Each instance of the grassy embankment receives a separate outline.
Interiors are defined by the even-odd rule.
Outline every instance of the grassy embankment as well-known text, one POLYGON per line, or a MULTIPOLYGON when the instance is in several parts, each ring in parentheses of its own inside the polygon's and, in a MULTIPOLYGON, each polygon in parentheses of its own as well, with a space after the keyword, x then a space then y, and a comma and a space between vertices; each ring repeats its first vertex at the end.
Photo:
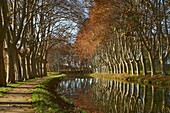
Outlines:
POLYGON ((132 82, 142 84, 152 85, 161 86, 167 86, 167 88, 170 84, 170 75, 165 76, 157 75, 156 75, 152 77, 149 75, 143 76, 129 75, 131 74, 126 75, 128 74, 89 74, 88 76, 94 77, 97 78, 102 78, 112 80, 117 80, 125 82, 132 82))
POLYGON ((70 100, 66 98, 62 95, 56 91, 56 88, 57 84, 67 75, 61 74, 63 75, 55 75, 55 73, 50 73, 50 74, 55 76, 48 77, 45 82, 43 82, 37 85, 35 90, 33 92, 32 98, 34 105, 34 110, 39 113, 71 113, 82 113, 86 111, 79 109, 78 109, 74 106, 70 100))

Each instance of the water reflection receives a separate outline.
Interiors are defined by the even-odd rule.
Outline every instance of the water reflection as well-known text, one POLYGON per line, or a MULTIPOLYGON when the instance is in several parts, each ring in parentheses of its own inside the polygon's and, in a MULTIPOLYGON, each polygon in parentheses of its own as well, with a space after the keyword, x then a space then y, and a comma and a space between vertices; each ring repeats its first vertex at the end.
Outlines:
POLYGON ((142 85, 131 83, 127 83, 116 81, 107 80, 95 78, 74 78, 76 79, 71 78, 73 79, 63 80, 58 86, 58 90, 62 93, 71 98, 75 98, 78 96, 80 91, 85 96, 90 99, 94 101, 92 105, 98 106, 97 107, 101 112, 108 113, 170 113, 170 90, 169 90, 165 88, 158 88, 151 86, 142 85))

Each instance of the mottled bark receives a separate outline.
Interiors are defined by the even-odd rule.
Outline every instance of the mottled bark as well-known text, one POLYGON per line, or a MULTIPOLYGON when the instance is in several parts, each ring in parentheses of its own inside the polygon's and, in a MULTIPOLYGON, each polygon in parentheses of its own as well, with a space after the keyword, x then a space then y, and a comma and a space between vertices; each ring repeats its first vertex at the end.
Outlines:
POLYGON ((141 59, 142 71, 142 75, 146 75, 147 73, 146 65, 146 61, 144 56, 143 53, 143 49, 141 55, 141 59))
POLYGON ((140 72, 139 60, 135 61, 136 68, 136 72, 137 76, 141 73, 140 72))
MULTIPOLYGON (((3 50, 3 41, 0 41, 0 86, 6 86, 6 81, 5 76, 6 76, 4 63, 3 50)), ((0 38, 1 40, 1 35, 0 38)))
POLYGON ((122 71, 122 65, 123 64, 119 63, 119 72, 121 75, 122 71))
POLYGON ((7 1, 5 0, 0 0, 0 86, 6 86, 6 75, 4 62, 3 47, 4 49, 3 43, 4 45, 4 39, 6 38, 7 30, 7 1))
POLYGON ((27 66, 26 61, 26 59, 24 55, 21 55, 21 63, 20 61, 21 65, 21 68, 22 80, 24 80, 24 81, 28 79, 27 77, 26 64, 27 66))
POLYGON ((15 76, 15 81, 22 81, 23 79, 21 73, 21 67, 19 58, 19 54, 17 48, 15 48, 15 52, 14 56, 15 54, 14 59, 14 66, 15 72, 16 78, 15 76))
POLYGON ((15 74, 14 63, 14 57, 15 55, 13 49, 13 47, 14 49, 13 44, 8 44, 7 53, 7 82, 12 83, 16 82, 15 81, 15 75, 16 73, 15 74))
POLYGON ((166 61, 163 57, 160 61, 162 74, 163 76, 167 75, 166 70, 166 66, 165 61, 166 61))
POLYGON ((125 62, 126 69, 126 73, 129 74, 130 73, 129 68, 129 66, 127 62, 125 62))
POLYGON ((125 64, 126 63, 122 62, 122 73, 125 73, 125 64))
POLYGON ((156 75, 155 62, 154 58, 153 57, 149 51, 148 53, 150 65, 151 75, 152 76, 156 75))
POLYGON ((133 76, 134 74, 134 66, 132 61, 130 61, 131 73, 133 76))

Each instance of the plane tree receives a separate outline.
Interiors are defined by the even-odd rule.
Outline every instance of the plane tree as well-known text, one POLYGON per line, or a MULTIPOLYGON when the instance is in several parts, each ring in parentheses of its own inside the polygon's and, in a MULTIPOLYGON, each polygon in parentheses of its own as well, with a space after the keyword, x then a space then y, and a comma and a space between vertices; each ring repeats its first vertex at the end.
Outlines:
POLYGON ((7 23, 8 25, 7 18, 7 1, 5 0, 1 0, 0 3, 0 86, 5 86, 6 84, 6 78, 5 80, 6 75, 4 61, 3 46, 4 48, 4 41, 7 34, 7 23))
POLYGON ((0 65, 2 85, 5 85, 5 77, 6 77, 7 82, 13 82, 25 80, 31 78, 33 78, 37 76, 41 77, 47 74, 47 68, 46 70, 48 52, 51 48, 64 41, 73 43, 76 37, 76 33, 86 17, 88 13, 88 9, 91 5, 91 1, 86 0, 82 1, 76 0, 64 0, 60 1, 46 0, 24 0, 20 1, 16 0, 7 0, 9 1, 2 0, 0 6, 1 13, 0 18, 2 20, 0 24, 1 34, 1 47, 6 51, 7 55, 7 68, 6 73, 7 71, 7 76, 5 76, 4 60, 1 52, 1 67, 0 65), (4 42, 5 39, 5 44, 4 42))
POLYGON ((84 54, 88 54, 88 56, 92 56, 89 60, 92 58, 92 61, 95 66, 101 69, 104 67, 109 67, 107 69, 114 73, 128 73, 131 71, 132 74, 136 73, 139 76, 141 67, 142 67, 142 74, 145 75, 150 68, 151 76, 153 76, 156 74, 156 70, 161 66, 162 75, 166 75, 166 62, 169 55, 169 9, 169 1, 165 0, 161 1, 159 0, 152 1, 154 0, 149 0, 145 1, 141 0, 110 0, 106 1, 96 0, 93 9, 90 13, 89 18, 85 21, 83 26, 78 35, 76 43, 77 47, 81 47, 78 52, 82 54, 81 58, 84 54), (92 51, 88 51, 90 47, 92 51), (147 70, 146 67, 150 67, 147 70))

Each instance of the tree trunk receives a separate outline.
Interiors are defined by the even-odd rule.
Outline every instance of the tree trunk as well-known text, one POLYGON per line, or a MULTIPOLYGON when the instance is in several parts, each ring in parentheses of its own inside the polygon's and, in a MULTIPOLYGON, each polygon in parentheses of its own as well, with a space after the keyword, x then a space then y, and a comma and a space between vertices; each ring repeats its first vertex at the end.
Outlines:
POLYGON ((140 73, 140 69, 139 64, 139 60, 137 60, 136 62, 135 60, 136 67, 136 71, 137 77, 140 73))
POLYGON ((26 68, 26 61, 25 56, 21 56, 21 68, 22 76, 24 77, 22 77, 24 81, 28 79, 27 77, 26 68))
POLYGON ((145 59, 143 55, 143 53, 141 53, 141 58, 142 70, 142 74, 145 75, 147 74, 146 64, 145 59))
POLYGON ((12 43, 8 44, 7 53, 7 82, 10 83, 14 83, 15 81, 15 75, 14 62, 14 55, 13 48, 14 48, 12 44, 10 44, 12 43))
POLYGON ((134 70, 133 61, 130 61, 131 73, 133 76, 134 74, 134 70))
POLYGON ((116 68, 114 64, 113 69, 113 74, 116 74, 116 68))
POLYGON ((44 64, 44 76, 47 76, 47 67, 46 64, 47 66, 47 61, 45 59, 44 64))
POLYGON ((127 62, 125 60, 126 72, 128 75, 130 73, 129 68, 129 66, 127 62))
POLYGON ((119 73, 118 64, 115 64, 116 70, 116 74, 118 74, 119 73))
MULTIPOLYGON (((37 76, 41 76, 40 73, 40 61, 38 57, 36 60, 36 74, 37 76)), ((68 72, 68 69, 67 70, 68 72)))
POLYGON ((161 68, 162 74, 163 76, 167 75, 166 71, 165 60, 163 57, 160 59, 161 68))
POLYGON ((15 48, 14 55, 14 65, 15 73, 16 77, 15 75, 15 81, 22 81, 23 79, 21 75, 21 67, 19 58, 19 54, 17 50, 17 48, 15 48))
POLYGON ((8 14, 7 9, 7 0, 0 0, 0 86, 6 86, 6 75, 4 62, 3 47, 5 37, 6 39, 7 29, 7 23, 8 19, 7 18, 7 12, 8 14))
POLYGON ((27 70, 28 78, 33 78, 31 73, 30 62, 30 55, 27 55, 26 59, 27 61, 27 65, 26 63, 27 70))
POLYGON ((36 64, 35 55, 33 53, 31 56, 31 71, 32 69, 31 76, 33 78, 35 78, 36 74, 36 64))
POLYGON ((150 63, 151 72, 151 76, 154 76, 156 73, 155 65, 155 61, 152 57, 150 52, 148 52, 149 59, 150 63))
POLYGON ((122 73, 125 73, 125 64, 126 63, 122 62, 122 73))
POLYGON ((40 77, 43 77, 43 58, 40 58, 39 67, 40 68, 39 70, 40 72, 39 71, 40 77))
POLYGON ((121 75, 122 71, 122 67, 120 62, 119 64, 119 72, 121 75))
MULTIPOLYGON (((0 63, 1 61, 0 66, 0 86, 6 86, 6 83, 5 74, 6 76, 4 63, 3 50, 3 41, 0 41, 0 63)), ((2 38, 1 36, 0 39, 2 38)))
POLYGON ((108 70, 109 68, 109 73, 113 73, 113 68, 111 62, 109 60, 108 70))
POLYGON ((44 64, 44 68, 43 66, 44 72, 44 76, 47 76, 47 52, 46 52, 43 64, 44 64))

